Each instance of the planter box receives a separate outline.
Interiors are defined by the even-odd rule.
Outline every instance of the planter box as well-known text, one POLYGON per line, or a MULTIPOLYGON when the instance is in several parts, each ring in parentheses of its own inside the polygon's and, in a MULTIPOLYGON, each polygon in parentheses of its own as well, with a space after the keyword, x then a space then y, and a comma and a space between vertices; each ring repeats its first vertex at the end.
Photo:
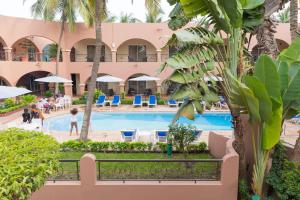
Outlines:
POLYGON ((0 113, 0 117, 6 117, 18 112, 24 109, 26 106, 23 107, 6 113, 0 113))

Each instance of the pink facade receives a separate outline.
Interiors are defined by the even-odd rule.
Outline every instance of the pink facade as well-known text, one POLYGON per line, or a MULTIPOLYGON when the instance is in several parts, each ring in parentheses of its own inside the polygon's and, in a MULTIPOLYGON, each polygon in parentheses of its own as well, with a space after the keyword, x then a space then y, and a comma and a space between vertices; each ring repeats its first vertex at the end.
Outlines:
MULTIPOLYGON (((161 85, 171 72, 169 69, 158 75, 157 73, 162 61, 166 59, 169 55, 169 49, 163 47, 172 33, 167 24, 161 23, 157 24, 137 23, 130 24, 110 23, 104 23, 102 26, 103 43, 105 44, 105 50, 103 54, 103 60, 100 66, 99 74, 108 74, 119 77, 125 80, 123 83, 111 87, 122 92, 128 89, 127 80, 136 74, 143 74, 160 77, 160 81, 154 82, 155 92, 161 92, 161 85), (134 54, 134 48, 128 49, 129 45, 139 45, 139 48, 146 48, 145 54, 142 59, 130 58, 130 54, 134 54)), ((39 20, 24 19, 12 17, 0 16, 0 75, 2 84, 22 86, 30 84, 24 82, 31 77, 43 76, 48 73, 55 73, 55 62, 46 62, 43 57, 43 48, 48 44, 53 43, 57 43, 60 27, 59 23, 51 22, 46 22, 39 20), (24 75, 34 73, 39 75, 24 76, 24 75), (46 74, 38 74, 41 70, 46 74)), ((82 23, 78 23, 74 32, 65 31, 62 42, 62 61, 59 65, 59 76, 74 80, 73 93, 77 95, 82 93, 86 84, 89 79, 92 62, 88 58, 92 51, 88 47, 92 42, 87 39, 94 40, 94 29, 88 27, 82 23)), ((280 24, 275 37, 288 44, 290 40, 287 30, 289 30, 288 24, 280 24)), ((255 46, 255 39, 250 44, 251 48, 255 46)), ((67 90, 71 92, 71 86, 69 85, 67 90)), ((144 87, 153 87, 153 83, 152 85, 144 87)))
POLYGON ((238 180, 238 165, 239 160, 238 155, 234 150, 232 146, 233 140, 227 139, 220 135, 214 133, 210 133, 209 142, 209 147, 212 152, 220 152, 214 156, 223 160, 221 168, 221 177, 220 181, 199 181, 195 183, 192 181, 163 181, 160 183, 157 181, 151 181, 117 182, 102 182, 96 180, 96 169, 95 156, 91 154, 87 154, 82 157, 80 163, 80 173, 81 181, 59 182, 47 182, 46 185, 32 195, 31 200, 64 200, 68 199, 77 200, 81 200, 85 199, 90 200, 106 199, 113 200, 141 200, 139 199, 148 200, 167 200, 165 199, 180 200, 186 199, 193 200, 237 200, 238 180))

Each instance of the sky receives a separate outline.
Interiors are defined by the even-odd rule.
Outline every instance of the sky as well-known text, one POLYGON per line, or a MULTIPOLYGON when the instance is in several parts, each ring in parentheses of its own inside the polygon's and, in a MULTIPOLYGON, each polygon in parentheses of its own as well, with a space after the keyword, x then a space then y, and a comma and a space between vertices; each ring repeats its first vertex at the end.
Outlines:
MULTIPOLYGON (((134 0, 134 2, 132 5, 131 2, 133 0, 108 0, 108 10, 114 15, 119 16, 121 12, 133 13, 134 17, 139 19, 143 21, 145 20, 145 11, 144 0, 134 0)), ((26 4, 23 4, 23 0, 0 0, 1 4, 0 9, 0 15, 11 16, 26 18, 32 18, 30 10, 31 5, 36 1, 34 0, 26 0, 26 4)), ((171 8, 167 2, 167 0, 161 0, 162 4, 162 8, 165 12, 163 20, 167 20, 168 19, 168 15, 172 8, 171 8)), ((80 18, 79 21, 81 21, 80 18)))

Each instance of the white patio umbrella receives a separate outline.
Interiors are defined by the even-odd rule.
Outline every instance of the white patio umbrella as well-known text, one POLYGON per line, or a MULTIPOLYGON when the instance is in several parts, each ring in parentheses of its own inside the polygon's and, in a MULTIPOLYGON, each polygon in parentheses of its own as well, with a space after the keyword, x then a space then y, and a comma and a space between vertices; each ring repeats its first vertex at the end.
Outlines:
POLYGON ((25 88, 21 88, 8 86, 0 86, 0 99, 4 99, 18 96, 26 94, 31 92, 33 92, 25 88))
POLYGON ((99 77, 95 80, 97 80, 97 82, 104 82, 111 83, 122 82, 123 80, 123 79, 116 77, 108 75, 103 76, 99 77))
MULTIPOLYGON (((128 80, 131 81, 138 81, 136 82, 143 81, 155 81, 160 80, 160 79, 156 77, 146 76, 148 75, 144 75, 134 78, 128 80)), ((138 84, 137 86, 137 91, 138 89, 138 84)))
POLYGON ((66 79, 58 76, 52 75, 50 76, 49 76, 41 78, 40 78, 33 80, 39 82, 54 83, 71 83, 74 81, 66 79))

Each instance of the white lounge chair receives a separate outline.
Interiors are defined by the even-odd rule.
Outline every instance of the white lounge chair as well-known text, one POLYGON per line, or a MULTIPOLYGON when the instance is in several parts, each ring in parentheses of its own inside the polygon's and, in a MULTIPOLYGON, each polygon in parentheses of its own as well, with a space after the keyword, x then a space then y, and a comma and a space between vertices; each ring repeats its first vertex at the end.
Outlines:
POLYGON ((136 130, 122 130, 121 133, 121 137, 122 141, 127 142, 131 142, 136 141, 136 130))
POLYGON ((156 130, 155 133, 155 139, 154 143, 160 142, 165 143, 167 143, 168 130, 156 130))
POLYGON ((64 110, 65 107, 64 100, 63 98, 59 98, 58 100, 57 98, 57 103, 54 104, 54 107, 56 111, 59 109, 64 110))

